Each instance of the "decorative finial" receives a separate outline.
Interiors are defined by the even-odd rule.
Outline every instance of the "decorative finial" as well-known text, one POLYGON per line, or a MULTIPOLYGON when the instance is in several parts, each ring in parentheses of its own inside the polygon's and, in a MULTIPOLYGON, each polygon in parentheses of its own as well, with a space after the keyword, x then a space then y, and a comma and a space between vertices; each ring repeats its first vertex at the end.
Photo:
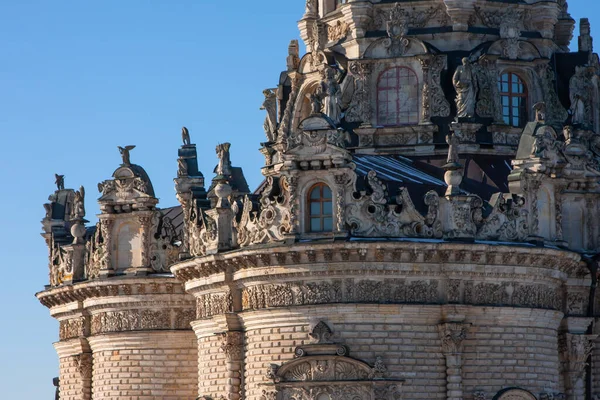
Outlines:
POLYGON ((60 190, 64 190, 64 176, 66 175, 61 175, 55 174, 55 184, 57 185, 57 189, 60 190))
POLYGON ((123 165, 131 165, 130 160, 130 151, 136 147, 135 145, 129 145, 124 147, 118 146, 119 151, 122 157, 123 163, 123 165))
POLYGON ((276 138, 277 126, 277 96, 274 89, 264 89, 263 94, 265 99, 260 109, 262 110, 266 110, 267 114, 263 127, 269 142, 273 142, 276 138))
POLYGON ((183 127, 182 128, 182 137, 183 145, 189 145, 191 144, 190 133, 189 135, 189 131, 185 126, 183 127))

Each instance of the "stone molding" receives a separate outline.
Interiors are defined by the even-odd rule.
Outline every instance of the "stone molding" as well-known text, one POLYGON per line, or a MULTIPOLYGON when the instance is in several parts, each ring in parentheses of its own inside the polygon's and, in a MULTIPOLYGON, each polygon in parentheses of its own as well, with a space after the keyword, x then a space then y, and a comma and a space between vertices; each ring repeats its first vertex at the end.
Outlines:
POLYGON ((158 330, 190 330, 190 324, 195 318, 195 313, 193 308, 181 309, 165 308, 160 310, 144 309, 136 309, 98 313, 91 316, 90 329, 90 334, 93 335, 116 332, 135 331, 158 330))
MULTIPOLYGON (((514 246, 492 246, 484 244, 461 245, 442 242, 436 243, 419 243, 400 241, 396 242, 360 242, 340 244, 332 253, 332 245, 297 245, 285 247, 273 247, 263 250, 243 250, 197 258, 173 265, 170 269, 176 277, 184 282, 220 273, 247 270, 260 267, 289 266, 303 264, 328 263, 336 262, 351 263, 361 262, 371 266, 375 262, 419 263, 428 264, 471 264, 491 266, 500 266, 531 267, 559 271, 569 276, 574 274, 579 270, 581 257, 577 253, 557 250, 514 246)), ((187 290, 194 289, 187 283, 187 290)))
POLYGON ((67 357, 75 356, 90 351, 90 347, 88 341, 83 338, 77 338, 69 340, 54 343, 54 347, 58 355, 59 359, 67 357))
POLYGON ((153 331, 131 332, 123 332, 106 334, 93 336, 88 339, 90 347, 94 353, 104 351, 109 351, 126 349, 131 350, 138 350, 152 348, 168 349, 187 348, 196 348, 196 338, 193 332, 191 331, 153 331))
POLYGON ((171 295, 176 294, 185 295, 184 287, 172 277, 121 278, 114 277, 103 280, 89 281, 50 289, 36 294, 36 296, 41 303, 48 308, 53 308, 75 302, 81 302, 95 298, 112 297, 120 297, 124 298, 132 296, 155 295, 171 295))

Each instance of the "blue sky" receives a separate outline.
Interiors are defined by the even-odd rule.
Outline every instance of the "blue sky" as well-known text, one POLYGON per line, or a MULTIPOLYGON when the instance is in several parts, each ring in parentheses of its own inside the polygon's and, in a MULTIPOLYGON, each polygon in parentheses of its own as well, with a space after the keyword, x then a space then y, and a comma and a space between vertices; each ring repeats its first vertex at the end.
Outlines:
MULTIPOLYGON (((181 126, 187 126, 199 150, 199 167, 210 180, 215 163, 215 144, 232 141, 232 163, 243 168, 252 189, 259 183, 263 158, 257 150, 264 137, 262 126, 264 114, 259 108, 263 100, 262 89, 277 86, 280 71, 284 70, 289 40, 298 37, 296 22, 303 15, 303 0, 224 1, 210 0, 47 1, 37 0, 0 0, 0 134, 4 143, 0 147, 1 216, 0 247, 4 277, 0 297, 4 319, 0 333, 0 390, 4 399, 49 399, 53 394, 52 377, 57 376, 57 358, 51 343, 58 338, 58 325, 33 295, 48 282, 47 249, 39 234, 44 213, 42 205, 54 188, 54 173, 66 174, 66 187, 86 186, 88 219, 94 220, 98 210, 95 200, 97 183, 108 178, 120 162, 117 146, 136 144, 130 158, 148 171, 163 208, 176 204, 173 187, 181 126)), ((600 23, 600 4, 579 0, 571 2, 570 11, 576 19, 587 16, 594 26, 600 23)))

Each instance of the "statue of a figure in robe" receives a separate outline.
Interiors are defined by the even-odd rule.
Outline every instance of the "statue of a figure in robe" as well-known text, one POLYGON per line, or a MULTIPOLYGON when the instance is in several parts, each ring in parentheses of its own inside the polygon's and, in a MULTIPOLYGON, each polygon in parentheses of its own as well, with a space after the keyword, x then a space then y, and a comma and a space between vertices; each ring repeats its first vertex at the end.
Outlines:
POLYGON ((326 68, 324 79, 321 83, 321 91, 323 99, 322 108, 323 113, 329 117, 334 124, 339 125, 341 118, 341 107, 340 103, 341 95, 341 89, 336 79, 334 68, 326 68))
POLYGON ((471 64, 468 58, 462 58, 462 65, 458 67, 453 77, 453 84, 457 93, 456 102, 458 118, 472 118, 475 116, 475 112, 477 89, 477 82, 474 76, 471 64))

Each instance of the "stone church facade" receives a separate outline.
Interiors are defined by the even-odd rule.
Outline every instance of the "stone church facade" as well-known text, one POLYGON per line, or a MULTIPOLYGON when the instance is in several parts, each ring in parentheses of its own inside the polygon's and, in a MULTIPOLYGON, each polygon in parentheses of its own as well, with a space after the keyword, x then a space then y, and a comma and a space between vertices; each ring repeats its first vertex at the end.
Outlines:
POLYGON ((208 182, 198 167, 196 147, 184 127, 174 183, 179 207, 160 208, 149 175, 135 162, 134 146, 119 147, 123 163, 99 186, 100 213, 95 227, 85 219, 85 188, 65 189, 64 176, 56 175, 57 188, 45 206, 42 234, 49 248, 49 284, 36 296, 60 324, 59 341, 54 344, 60 364, 57 395, 60 400, 103 399, 353 400, 432 399, 596 399, 600 394, 599 297, 596 292, 600 243, 600 67, 586 19, 581 20, 578 52, 568 50, 576 27, 565 0, 425 0, 413 1, 361 0, 309 0, 298 28, 308 52, 300 58, 298 41, 291 41, 286 65, 275 88, 264 90, 263 184, 251 192, 241 171, 231 160, 229 142, 216 147, 218 164, 208 182))

